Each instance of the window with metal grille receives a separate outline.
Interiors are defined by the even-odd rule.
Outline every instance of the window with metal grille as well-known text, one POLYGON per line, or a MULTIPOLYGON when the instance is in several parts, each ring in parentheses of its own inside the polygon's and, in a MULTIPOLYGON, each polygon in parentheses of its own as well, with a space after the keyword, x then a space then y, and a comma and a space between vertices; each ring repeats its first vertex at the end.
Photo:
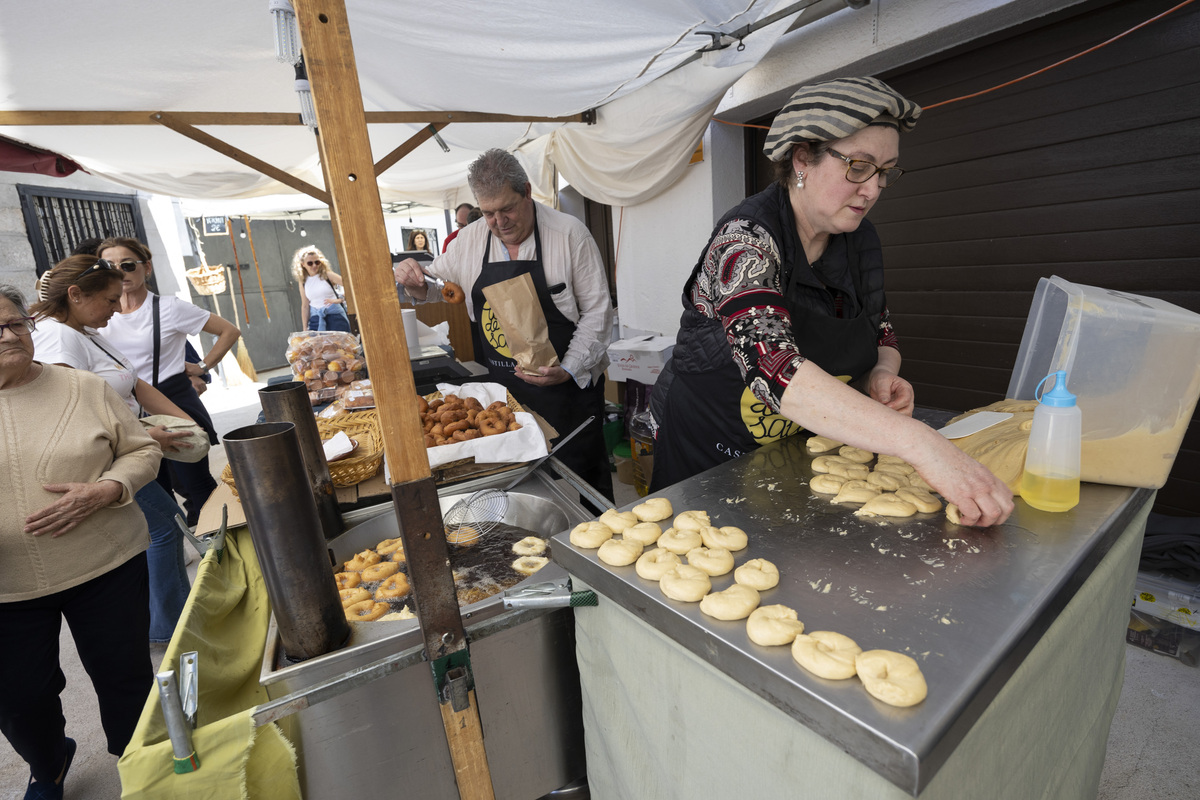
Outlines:
POLYGON ((145 230, 135 196, 61 189, 30 185, 18 185, 17 188, 29 238, 36 262, 36 270, 39 277, 55 264, 70 254, 74 247, 86 239, 124 236, 146 241, 145 230))

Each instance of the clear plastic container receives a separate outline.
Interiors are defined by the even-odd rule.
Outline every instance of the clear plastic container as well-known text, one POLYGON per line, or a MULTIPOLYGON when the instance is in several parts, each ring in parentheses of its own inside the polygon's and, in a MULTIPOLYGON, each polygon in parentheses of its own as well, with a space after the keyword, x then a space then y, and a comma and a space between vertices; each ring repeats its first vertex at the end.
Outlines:
POLYGON ((1020 489, 1021 497, 1030 505, 1043 511, 1060 512, 1069 510, 1078 504, 1080 493, 1081 433, 1081 414, 1074 395, 1066 389, 1066 372, 1058 371, 1042 381, 1054 378, 1052 390, 1043 393, 1034 413, 1020 489))
POLYGON ((1159 489, 1166 481, 1200 395, 1200 315, 1158 299, 1071 283, 1055 276, 1039 281, 1006 396, 1011 399, 1034 400, 1037 384, 1047 375, 1060 369, 1067 372, 1083 418, 1081 474, 1083 481, 1159 489))

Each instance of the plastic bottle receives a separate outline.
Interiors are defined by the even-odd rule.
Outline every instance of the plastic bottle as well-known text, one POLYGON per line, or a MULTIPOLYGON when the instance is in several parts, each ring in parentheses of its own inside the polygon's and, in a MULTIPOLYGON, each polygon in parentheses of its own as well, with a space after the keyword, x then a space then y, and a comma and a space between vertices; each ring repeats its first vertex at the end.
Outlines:
POLYGON ((1076 397, 1066 389, 1066 372, 1061 370, 1043 379, 1038 389, 1051 377, 1055 378, 1053 390, 1043 393, 1034 414, 1020 491, 1022 498, 1030 505, 1041 510, 1055 512, 1066 511, 1078 505, 1080 488, 1081 412, 1076 403, 1076 397))
POLYGON ((654 441, 651 424, 651 415, 648 409, 637 414, 633 417, 629 426, 634 486, 640 496, 644 497, 648 495, 653 466, 653 453, 654 441))

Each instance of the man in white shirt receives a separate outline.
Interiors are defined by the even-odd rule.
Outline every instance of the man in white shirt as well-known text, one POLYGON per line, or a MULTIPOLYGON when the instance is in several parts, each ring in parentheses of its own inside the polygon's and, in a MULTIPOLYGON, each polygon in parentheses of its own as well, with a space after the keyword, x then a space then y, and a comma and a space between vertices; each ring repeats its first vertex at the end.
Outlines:
MULTIPOLYGON (((612 309, 605 269, 597 245, 582 221, 533 201, 526 173, 512 153, 493 148, 479 157, 469 168, 468 180, 484 217, 460 230, 454 248, 429 264, 428 273, 462 285, 472 326, 476 360, 488 368, 490 379, 506 386, 516 399, 541 415, 562 434, 568 433, 592 415, 595 419, 556 455, 602 494, 612 500, 611 474, 603 439, 604 371, 608 365, 607 348, 611 333, 612 309), (540 375, 530 376, 517 369, 503 338, 487 331, 499 332, 482 292, 485 287, 527 273, 532 278, 560 365, 540 368, 540 375)), ((429 296, 420 264, 408 258, 394 266, 394 277, 417 302, 440 301, 441 296, 429 296)))

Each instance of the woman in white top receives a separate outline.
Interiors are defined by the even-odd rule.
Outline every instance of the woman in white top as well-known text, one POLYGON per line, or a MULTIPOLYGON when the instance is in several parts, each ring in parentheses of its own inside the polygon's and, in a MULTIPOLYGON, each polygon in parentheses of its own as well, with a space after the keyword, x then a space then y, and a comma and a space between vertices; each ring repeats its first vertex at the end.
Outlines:
MULTIPOLYGON (((151 413, 190 418, 182 409, 140 378, 129 359, 98 334, 120 306, 122 292, 121 271, 109 262, 83 255, 66 258, 43 276, 39 284, 40 299, 29 311, 36 319, 33 341, 35 357, 42 363, 51 363, 97 374, 109 384, 137 416, 143 407, 151 413)), ((152 540, 147 553, 150 583, 150 641, 169 642, 190 591, 183 551, 182 534, 174 520, 176 514, 183 514, 169 494, 154 480, 136 492, 135 498, 147 522, 152 540)), ((187 433, 172 433, 159 426, 147 430, 165 452, 174 452, 187 445, 177 442, 187 433)))
MULTIPOLYGON (((115 237, 104 240, 97 249, 98 256, 118 266, 121 271, 122 293, 119 311, 102 331, 102 336, 128 357, 139 376, 169 398, 207 431, 212 444, 217 444, 218 439, 210 417, 189 377, 203 375, 220 361, 241 336, 239 329, 227 320, 174 296, 159 296, 149 291, 146 281, 153 271, 151 254, 144 244, 132 238, 115 237), (213 334, 218 338, 199 364, 186 363, 184 356, 187 337, 202 332, 213 334)), ((189 526, 195 526, 203 505, 217 485, 210 472, 209 459, 205 457, 193 463, 164 460, 158 479, 165 489, 176 492, 183 497, 189 526)))
POLYGON ((332 270, 324 254, 314 246, 296 250, 293 258, 292 269, 301 296, 302 325, 306 325, 308 330, 321 331, 350 331, 349 319, 345 309, 345 302, 338 290, 343 286, 342 278, 332 270))

